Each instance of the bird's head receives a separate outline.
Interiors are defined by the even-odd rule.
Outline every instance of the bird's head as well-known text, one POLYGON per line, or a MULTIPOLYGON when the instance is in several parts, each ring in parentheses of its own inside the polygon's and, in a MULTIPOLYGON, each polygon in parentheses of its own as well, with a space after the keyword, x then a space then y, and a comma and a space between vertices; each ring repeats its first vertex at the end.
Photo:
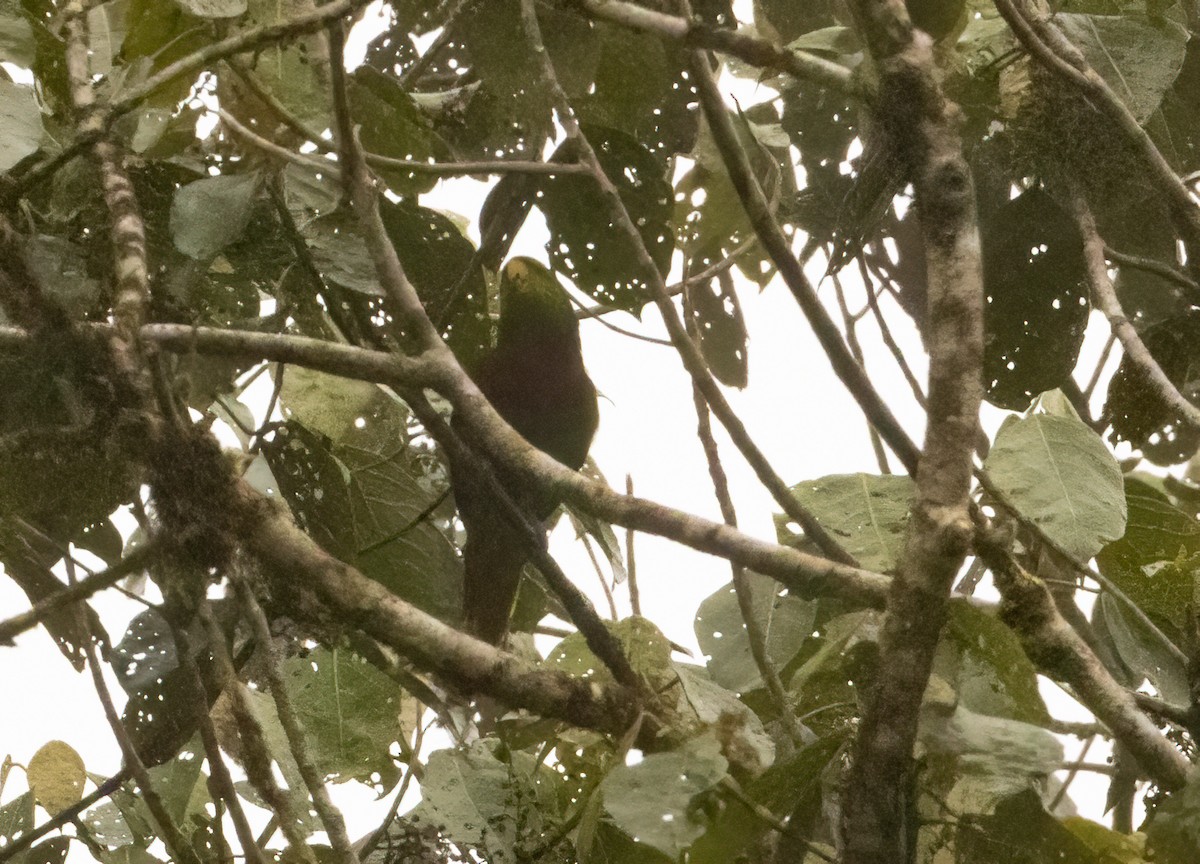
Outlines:
POLYGON ((501 274, 500 297, 500 318, 498 328, 498 343, 502 344, 533 337, 544 338, 556 336, 578 337, 578 324, 572 304, 565 290, 547 268, 531 258, 517 256, 506 263, 501 274))

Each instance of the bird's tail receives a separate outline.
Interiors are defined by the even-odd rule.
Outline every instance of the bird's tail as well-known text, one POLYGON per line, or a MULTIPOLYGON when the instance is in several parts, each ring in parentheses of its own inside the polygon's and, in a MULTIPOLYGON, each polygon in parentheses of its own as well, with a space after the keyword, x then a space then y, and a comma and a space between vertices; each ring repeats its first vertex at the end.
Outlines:
POLYGON ((464 583, 464 617, 467 631, 482 640, 498 646, 507 635, 511 611, 517 592, 522 570, 528 558, 521 538, 506 525, 496 525, 497 530, 469 532, 464 551, 465 578, 464 583))

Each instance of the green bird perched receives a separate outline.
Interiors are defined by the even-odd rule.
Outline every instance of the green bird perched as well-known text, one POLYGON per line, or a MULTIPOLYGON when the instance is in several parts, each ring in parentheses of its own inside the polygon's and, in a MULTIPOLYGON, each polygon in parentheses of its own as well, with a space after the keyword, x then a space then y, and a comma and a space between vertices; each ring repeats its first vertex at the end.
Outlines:
MULTIPOLYGON (((529 258, 515 258, 504 267, 500 290, 501 313, 495 347, 480 361, 472 376, 499 414, 531 444, 575 471, 584 463, 598 424, 597 392, 583 364, 578 322, 566 293, 547 269, 529 258)), ((528 558, 527 542, 500 512, 498 504, 451 463, 452 487, 467 537, 464 549, 464 617, 467 630, 482 640, 498 645, 505 637, 522 570, 528 558)), ((508 472, 500 470, 496 475, 519 506, 542 522, 552 514, 560 502, 544 492, 531 489, 508 472)))

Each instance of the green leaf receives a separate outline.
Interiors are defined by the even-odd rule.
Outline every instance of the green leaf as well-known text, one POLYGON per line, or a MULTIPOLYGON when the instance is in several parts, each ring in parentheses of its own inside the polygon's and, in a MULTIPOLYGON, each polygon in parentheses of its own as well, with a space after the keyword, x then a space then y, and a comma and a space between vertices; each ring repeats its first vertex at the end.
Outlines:
POLYGON ((1140 831, 1133 834, 1125 834, 1090 820, 1075 816, 1064 819, 1063 824, 1067 828, 1090 848, 1104 864, 1143 864, 1147 861, 1146 836, 1140 831))
POLYGON ((328 552, 353 565, 400 596, 437 616, 455 621, 461 609, 461 565, 451 544, 430 518, 417 522, 417 517, 445 491, 448 483, 439 460, 430 451, 411 446, 408 408, 374 385, 354 382, 294 367, 286 368, 280 402, 285 416, 292 418, 263 449, 283 493, 300 522, 328 552))
POLYGON ((7 171, 23 159, 37 151, 44 133, 39 105, 33 88, 17 84, 0 77, 0 171, 7 171))
MULTIPOLYGON (((1163 699, 1176 704, 1187 704, 1190 692, 1186 667, 1174 653, 1136 616, 1125 605, 1107 592, 1100 595, 1093 611, 1092 623, 1098 639, 1107 641, 1128 672, 1127 680, 1135 687, 1140 686, 1142 677, 1148 680, 1163 699)), ((1190 588, 1191 579, 1181 581, 1180 589, 1190 588)))
POLYGON ((333 782, 358 781, 376 788, 381 794, 394 786, 401 774, 388 750, 401 734, 400 715, 402 692, 390 678, 360 657, 347 650, 318 648, 303 656, 290 657, 285 663, 284 672, 289 693, 304 725, 311 757, 322 774, 333 782))
POLYGON ((247 8, 247 0, 173 0, 189 13, 198 17, 214 19, 237 17, 245 12, 247 8))
POLYGON ((101 293, 101 282, 88 274, 88 262, 83 249, 66 239, 55 235, 40 234, 30 239, 26 249, 26 259, 31 269, 46 292, 62 305, 73 318, 82 318, 96 305, 101 293))
MULTIPOLYGON (((253 72, 258 81, 287 108, 309 126, 324 130, 330 125, 331 108, 327 45, 323 34, 311 34, 269 44, 256 52, 253 72)), ((287 23, 299 15, 311 12, 319 5, 315 0, 248 0, 246 14, 237 23, 240 30, 287 23)))
MULTIPOLYGON (((845 744, 845 731, 841 734, 830 735, 802 748, 768 768, 765 773, 744 785, 744 790, 752 800, 780 819, 789 819, 796 845, 801 845, 812 830, 807 827, 819 824, 818 816, 824 799, 822 792, 827 772, 845 744)), ((739 855, 773 830, 770 825, 746 807, 735 805, 726 807, 712 826, 692 845, 688 860, 694 864, 725 864, 740 860, 739 855)), ((803 860, 802 854, 794 860, 803 860)), ((780 838, 785 844, 788 838, 780 838)))
POLYGON ((706 830, 707 824, 697 798, 714 787, 726 774, 728 765, 715 738, 707 735, 688 742, 676 750, 648 755, 633 766, 616 766, 601 784, 606 810, 617 826, 638 841, 661 851, 674 859, 683 854, 706 830))
POLYGON ((549 818, 557 814, 551 772, 538 769, 532 756, 522 752, 511 752, 509 761, 502 761, 493 752, 495 740, 478 740, 464 750, 437 750, 429 756, 421 785, 423 799, 413 813, 423 821, 432 824, 456 844, 477 849, 483 859, 498 864, 516 861, 518 846, 534 846, 549 818))
MULTIPOLYGON (((638 616, 632 616, 617 622, 605 622, 605 626, 619 639, 634 670, 652 682, 664 682, 675 678, 670 666, 670 643, 652 622, 638 616)), ((582 634, 574 633, 561 641, 546 657, 545 663, 553 665, 578 677, 591 678, 603 682, 612 682, 612 676, 608 669, 589 649, 582 634)))
MULTIPOLYGON (((368 66, 357 69, 349 82, 349 96, 354 120, 360 127, 361 145, 370 153, 398 159, 428 161, 446 150, 436 138, 412 97, 401 88, 395 80, 368 66)), ((437 184, 437 176, 427 173, 417 174, 397 168, 379 167, 378 171, 397 194, 417 194, 429 191, 437 184)))
MULTIPOLYGON (((637 313, 649 299, 643 287, 654 277, 642 267, 633 240, 611 219, 608 205, 592 178, 568 174, 544 183, 538 205, 544 213, 550 233, 547 249, 553 269, 566 275, 574 284, 598 301, 637 313)), ((658 272, 667 273, 674 246, 672 189, 665 176, 665 165, 628 134, 612 129, 585 126, 585 132, 596 151, 601 166, 614 185, 658 272)))
POLYGON ((24 17, 14 11, 2 10, 0 14, 0 61, 7 62, 23 67, 32 67, 36 51, 36 44, 32 28, 24 17))
POLYGON ((1005 203, 993 212, 981 208, 981 238, 984 262, 985 308, 984 382, 988 401, 1000 407, 1023 411, 1035 395, 1062 385, 1075 367, 1089 316, 1082 239, 1073 219, 1044 192, 1034 188, 1005 203))
MULTIPOLYGON (((1170 465, 1185 461, 1195 453, 1200 442, 1200 432, 1182 419, 1178 410, 1168 405, 1158 386, 1150 380, 1140 365, 1124 357, 1110 382, 1102 417, 1112 426, 1111 440, 1126 441, 1140 449, 1149 460, 1158 465, 1170 465)), ((1200 396, 1200 315, 1191 310, 1149 326, 1143 334, 1143 342, 1164 373, 1184 397, 1195 403, 1200 396)))
POLYGON ((1147 833, 1148 845, 1156 864, 1193 864, 1196 849, 1200 847, 1200 769, 1193 766, 1183 789, 1178 790, 1154 808, 1144 829, 1147 833))
POLYGON ((994 615, 962 599, 955 599, 948 606, 949 614, 935 663, 936 673, 952 683, 961 705, 974 712, 1036 724, 1045 724, 1050 718, 1039 690, 1037 671, 1025 653, 1016 635, 994 615))
MULTIPOLYGON (((759 670, 752 656, 744 622, 733 584, 729 583, 701 602, 694 623, 694 631, 701 650, 706 657, 710 674, 719 685, 736 693, 745 693, 764 686, 759 670)), ((786 594, 783 588, 774 580, 755 573, 747 573, 756 619, 766 638, 766 651, 777 670, 781 670, 795 658, 804 642, 813 633, 816 611, 814 604, 786 594)))
POLYGON ((202 261, 212 258, 225 247, 242 236, 250 219, 260 184, 260 177, 255 173, 232 175, 227 174, 201 179, 187 185, 178 190, 173 200, 170 213, 170 227, 176 249, 193 258, 202 261))
POLYGON ((682 697, 678 704, 679 713, 688 720, 693 720, 696 734, 705 729, 715 729, 719 732, 725 753, 734 767, 749 776, 758 776, 774 762, 776 753, 775 743, 765 730, 762 719, 732 692, 711 681, 701 668, 678 663, 673 666, 682 688, 682 697))
POLYGON ((1169 19, 1135 15, 1109 16, 1062 13, 1055 16, 1056 25, 1083 53, 1086 59, 1133 113, 1139 123, 1144 123, 1159 105, 1164 94, 1175 80, 1182 66, 1189 34, 1183 26, 1169 19))
POLYGON ((1161 624, 1168 623, 1174 628, 1185 627, 1187 619, 1186 609, 1192 601, 1192 560, 1200 551, 1200 523, 1175 505, 1161 492, 1139 477, 1127 477, 1124 483, 1129 515, 1127 528, 1120 539, 1106 546, 1096 558, 1101 574, 1110 579, 1144 611, 1161 624))
MULTIPOLYGON (((680 247, 686 252, 689 272, 695 273, 719 261, 745 241, 754 238, 755 234, 707 125, 701 132, 692 153, 696 165, 676 183, 675 219, 680 247)), ((731 119, 736 133, 750 161, 752 170, 764 192, 773 211, 778 203, 781 175, 779 159, 764 144, 760 136, 766 136, 766 127, 749 121, 745 115, 733 115, 731 119)), ((774 271, 768 258, 756 247, 738 257, 739 269, 763 287, 774 271)), ((752 109, 769 108, 769 119, 773 124, 779 120, 773 104, 765 103, 752 109)), ((697 302, 697 312, 703 311, 697 302)))
POLYGON ((1127 510, 1121 472, 1117 462, 1095 433, 1080 421, 1040 414, 1018 419, 1009 417, 1000 428, 984 466, 992 480, 1009 501, 1076 559, 1087 561, 1103 548, 1105 544, 1121 537, 1126 527, 1127 510))
POLYGON ((1070 862, 1074 864, 1108 864, 1112 860, 1095 853, 1081 839, 1047 811, 1038 793, 1028 790, 1000 801, 991 813, 982 817, 961 819, 955 845, 956 860, 978 864, 1041 864, 1045 862, 1070 862))
MULTIPOLYGON (((896 475, 873 475, 861 474, 831 475, 792 486, 792 492, 800 503, 812 512, 818 520, 865 568, 881 572, 894 572, 899 564, 914 486, 910 478, 896 475)), ((779 542, 796 546, 805 540, 798 526, 781 514, 775 514, 779 542)))
POLYGON ((954 786, 947 802, 959 813, 989 813, 1002 798, 1033 787, 1062 764, 1063 745, 1048 731, 1040 727, 1018 721, 975 713, 959 703, 948 715, 943 705, 924 705, 917 738, 927 764, 944 760, 953 767, 954 786))
POLYGON ((698 333, 701 352, 714 376, 723 384, 740 389, 745 388, 748 382, 748 333, 732 277, 726 272, 702 285, 690 284, 688 288, 695 328, 698 333))
POLYGON ((0 806, 0 838, 10 841, 14 839, 16 835, 25 833, 32 829, 34 824, 34 800, 32 792, 25 792, 0 806))

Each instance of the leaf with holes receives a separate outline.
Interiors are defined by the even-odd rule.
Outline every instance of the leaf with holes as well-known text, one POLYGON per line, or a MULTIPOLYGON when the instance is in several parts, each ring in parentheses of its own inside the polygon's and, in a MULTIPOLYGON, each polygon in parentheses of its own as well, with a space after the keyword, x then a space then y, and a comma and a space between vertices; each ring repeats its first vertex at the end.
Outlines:
POLYGON ((1058 387, 1073 371, 1089 317, 1081 238, 1073 221, 1045 192, 1030 189, 989 215, 982 230, 985 295, 984 381, 988 400, 998 406, 1022 411, 1038 393, 1058 387))
MULTIPOLYGON (((656 277, 644 268, 635 243, 611 215, 607 198, 600 193, 592 177, 573 175, 558 177, 544 184, 538 206, 544 212, 551 237, 547 246, 552 266, 597 301, 636 313, 650 298, 644 287, 656 277)), ((596 151, 601 166, 612 182, 658 273, 667 273, 674 246, 673 195, 664 164, 628 135, 613 129, 587 127, 584 131, 596 151)))
MULTIPOLYGON (((707 658, 709 672, 718 685, 736 693, 745 693, 764 686, 758 667, 753 658, 740 605, 733 584, 728 583, 701 602, 693 626, 700 649, 707 658)), ((814 628, 816 609, 814 604, 796 597, 786 595, 783 588, 775 580, 753 573, 747 573, 753 603, 754 617, 765 636, 767 654, 777 670, 782 670, 794 659, 814 628)))

